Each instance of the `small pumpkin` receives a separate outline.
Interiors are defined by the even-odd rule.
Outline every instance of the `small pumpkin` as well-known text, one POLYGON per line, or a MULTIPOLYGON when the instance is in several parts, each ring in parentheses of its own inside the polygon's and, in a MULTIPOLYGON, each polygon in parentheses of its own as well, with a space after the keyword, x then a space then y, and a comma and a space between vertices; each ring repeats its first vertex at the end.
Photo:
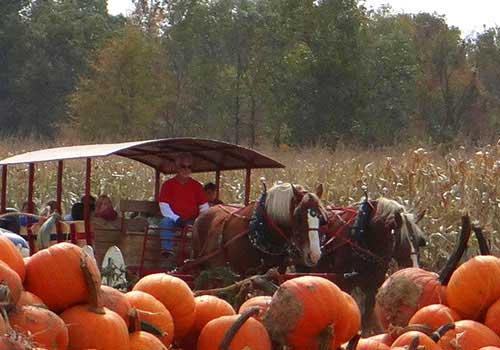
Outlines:
POLYGON ((13 244, 11 240, 3 236, 0 236, 0 261, 4 262, 17 273, 22 281, 24 280, 26 271, 25 264, 23 258, 21 254, 14 244, 13 244))
POLYGON ((21 295, 22 289, 22 282, 18 274, 2 261, 0 261, 0 300, 3 302, 13 306, 19 301, 21 295))
POLYGON ((26 291, 22 291, 19 299, 16 306, 18 307, 27 306, 32 306, 45 307, 46 309, 46 306, 40 298, 34 294, 30 292, 26 291))
POLYGON ((382 334, 375 335, 367 338, 365 339, 368 340, 378 342, 388 346, 391 346, 394 340, 395 340, 390 334, 386 333, 382 333, 382 334))
POLYGON ((432 339, 427 335, 421 332, 417 331, 410 331, 402 334, 393 342, 392 347, 403 347, 408 346, 414 341, 414 337, 419 339, 419 345, 424 346, 425 349, 434 350, 441 350, 441 347, 432 339))
POLYGON ((494 332, 484 325, 478 322, 470 320, 463 320, 455 322, 455 329, 449 331, 442 336, 438 343, 443 350, 454 350, 458 349, 465 350, 473 350, 488 346, 493 346, 500 347, 500 339, 494 332))
POLYGON ((362 338, 364 339, 360 339, 357 345, 356 350, 388 350, 391 348, 390 347, 382 342, 380 342, 376 340, 368 338, 362 338))
POLYGON ((103 306, 117 313, 125 322, 128 328, 129 322, 131 306, 129 302, 123 293, 111 287, 103 285, 101 287, 103 306))
POLYGON ((258 314, 254 316, 251 316, 260 321, 262 321, 268 309, 271 302, 272 298, 271 296, 258 296, 249 299, 244 302, 240 307, 238 313, 240 314, 252 307, 258 307, 260 310, 259 314, 258 314))
POLYGON ((50 350, 66 350, 68 347, 68 330, 62 319, 54 313, 44 308, 33 306, 21 306, 9 313, 9 321, 12 328, 16 331, 24 334, 29 337, 38 345, 50 350))
POLYGON ((447 306, 442 304, 433 304, 424 307, 417 311, 412 317, 409 322, 409 325, 413 325, 420 324, 427 326, 434 331, 446 324, 455 322, 461 319, 460 315, 455 311, 447 306))
POLYGON ((226 301, 214 296, 208 295, 204 295, 195 298, 195 320, 192 329, 195 333, 199 333, 208 322, 219 317, 224 316, 234 315, 235 312, 232 306, 226 301))
POLYGON ((130 350, 167 350, 167 348, 158 338, 151 334, 143 331, 137 331, 130 334, 130 350))
POLYGON ((174 322, 175 330, 175 338, 181 338, 188 334, 195 319, 195 302, 193 294, 188 285, 180 278, 163 273, 159 273, 146 276, 139 280, 133 288, 133 291, 141 291, 149 294, 153 296, 161 302, 171 314, 174 322))

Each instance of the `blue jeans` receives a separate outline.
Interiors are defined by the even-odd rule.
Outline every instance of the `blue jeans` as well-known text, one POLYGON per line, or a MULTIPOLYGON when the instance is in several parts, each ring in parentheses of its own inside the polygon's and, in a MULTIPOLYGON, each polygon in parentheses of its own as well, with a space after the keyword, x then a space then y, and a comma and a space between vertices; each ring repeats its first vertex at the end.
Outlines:
MULTIPOLYGON (((172 218, 164 217, 159 223, 161 242, 161 246, 162 250, 172 251, 174 247, 172 238, 174 237, 176 231, 182 227, 176 223, 172 218)), ((189 225, 191 225, 195 222, 193 220, 184 221, 189 225)))

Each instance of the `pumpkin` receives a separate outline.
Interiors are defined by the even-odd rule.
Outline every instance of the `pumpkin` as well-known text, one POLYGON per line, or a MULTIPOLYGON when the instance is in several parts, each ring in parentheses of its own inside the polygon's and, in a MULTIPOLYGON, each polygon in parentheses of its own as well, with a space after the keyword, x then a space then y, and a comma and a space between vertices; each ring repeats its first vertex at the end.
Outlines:
POLYGON ((32 349, 33 345, 29 338, 24 335, 15 333, 16 332, 9 332, 11 333, 1 336, 0 337, 0 350, 21 350, 32 349))
POLYGON ((500 259, 492 256, 478 256, 469 260, 460 266, 452 275, 446 292, 448 304, 451 308, 455 310, 465 319, 469 319, 478 320, 482 318, 489 307, 500 298, 500 259))
POLYGON ((149 333, 142 331, 137 331, 130 334, 130 350, 167 350, 167 347, 157 338, 153 335, 149 333))
POLYGON ((484 322, 485 325, 491 329, 498 335, 500 336, 500 300, 499 298, 496 302, 491 305, 487 311, 484 322))
POLYGON ((252 314, 259 312, 258 308, 252 308, 240 315, 223 316, 213 320, 206 324, 199 336, 197 350, 219 350, 227 334, 231 334, 229 341, 230 349, 235 350, 244 350, 248 349, 263 350, 271 350, 272 346, 271 341, 267 332, 262 323, 250 317, 252 314))
POLYGON ((32 306, 45 307, 46 309, 46 306, 40 298, 34 294, 30 292, 26 291, 22 291, 19 299, 16 305, 17 307, 28 306, 32 306))
POLYGON ((100 274, 96 264, 95 260, 88 255, 79 247, 71 243, 63 242, 54 245, 46 249, 41 250, 32 256, 27 263, 25 285, 26 289, 41 298, 50 310, 58 313, 73 305, 87 302, 89 297, 89 287, 87 286, 84 274, 81 268, 81 264, 85 263, 89 271, 100 281, 100 274))
POLYGON ((175 331, 174 322, 170 313, 161 302, 149 294, 139 291, 132 291, 125 294, 126 299, 130 304, 132 308, 136 310, 139 321, 144 322, 154 327, 164 335, 158 337, 166 347, 170 346, 174 337, 175 331))
POLYGON ((485 346, 487 347, 483 347, 478 350, 500 350, 500 347, 490 346, 485 346))
POLYGON ((344 302, 340 304, 343 309, 341 318, 336 321, 342 323, 342 327, 338 327, 338 323, 337 322, 334 330, 335 338, 334 336, 333 347, 338 348, 342 344, 348 341, 360 330, 361 324, 361 314, 358 306, 355 300, 348 294, 342 291, 342 294, 345 300, 344 302))
POLYGON ((259 307, 260 311, 258 315, 252 316, 253 317, 258 320, 261 321, 263 320, 264 316, 268 309, 271 302, 272 298, 271 296, 258 296, 249 299, 244 302, 240 307, 238 313, 242 313, 252 307, 259 307))
POLYGON ((0 301, 1 301, 10 305, 15 305, 19 300, 21 295, 22 289, 22 282, 18 274, 2 261, 0 261, 0 301))
POLYGON ((317 349, 323 344, 332 342, 333 333, 347 337, 349 335, 345 328, 351 328, 351 313, 345 310, 352 309, 345 306, 347 299, 337 286, 329 280, 314 276, 304 276, 288 280, 283 283, 274 295, 263 322, 274 342, 294 348, 302 348, 312 350, 317 349))
POLYGON ((126 323, 127 327, 129 326, 129 317, 131 306, 129 302, 123 293, 111 287, 102 285, 101 287, 103 306, 117 313, 126 323))
POLYGON ((167 309, 171 314, 174 322, 175 334, 176 339, 186 336, 194 322, 195 316, 195 302, 193 294, 190 288, 182 279, 163 273, 159 273, 146 276, 139 280, 133 288, 134 291, 141 291, 150 294, 160 301, 167 309))
POLYGON ((455 311, 447 306, 440 304, 432 304, 434 305, 429 305, 422 308, 415 313, 409 321, 409 325, 413 325, 420 324, 427 326, 434 331, 445 324, 452 323, 461 319, 459 314, 455 311))
POLYGON ((425 306, 433 304, 446 304, 446 286, 465 251, 471 235, 471 225, 469 216, 462 216, 462 228, 455 248, 443 269, 438 274, 421 269, 412 267, 403 269, 396 272, 387 279, 379 289, 376 299, 375 313, 380 324, 386 331, 391 325, 396 326, 403 327, 407 325, 410 319, 417 311, 425 306))
POLYGON ((226 301, 214 296, 208 295, 204 295, 195 298, 195 320, 192 329, 195 333, 199 333, 208 322, 219 317, 224 316, 234 315, 235 312, 232 306, 226 301))
POLYGON ((34 306, 22 306, 9 313, 9 321, 13 329, 30 337, 38 345, 51 350, 66 350, 68 347, 68 330, 61 318, 54 313, 47 309, 34 306))
POLYGON ((378 342, 388 346, 392 345, 394 339, 390 334, 386 333, 382 333, 382 334, 375 335, 364 339, 368 340, 378 342))
POLYGON ((3 236, 0 236, 0 261, 4 262, 17 273, 22 281, 24 280, 26 271, 25 264, 23 258, 21 254, 14 244, 13 244, 11 240, 3 236))
POLYGON ((360 339, 357 345, 356 350, 388 350, 391 348, 390 347, 382 342, 377 341, 369 338, 363 338, 365 339, 360 339))
POLYGON ((463 320, 455 322, 455 329, 449 331, 442 336, 438 343, 443 350, 454 350, 458 349, 465 350, 475 350, 487 346, 493 346, 500 347, 500 339, 494 332, 484 325, 475 321, 467 320, 463 320))
POLYGON ((434 350, 441 350, 441 347, 437 345, 435 341, 431 339, 428 335, 418 331, 410 331, 402 334, 393 342, 392 347, 402 347, 409 346, 416 336, 419 340, 419 345, 425 346, 425 349, 434 350))

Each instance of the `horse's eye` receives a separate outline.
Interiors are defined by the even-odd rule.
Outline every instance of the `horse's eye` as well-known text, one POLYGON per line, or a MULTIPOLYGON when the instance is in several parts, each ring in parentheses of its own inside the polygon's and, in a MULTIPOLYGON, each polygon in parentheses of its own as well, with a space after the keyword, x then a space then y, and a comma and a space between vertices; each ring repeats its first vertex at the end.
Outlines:
POLYGON ((316 209, 309 209, 309 215, 313 217, 317 217, 318 215, 318 213, 316 209))

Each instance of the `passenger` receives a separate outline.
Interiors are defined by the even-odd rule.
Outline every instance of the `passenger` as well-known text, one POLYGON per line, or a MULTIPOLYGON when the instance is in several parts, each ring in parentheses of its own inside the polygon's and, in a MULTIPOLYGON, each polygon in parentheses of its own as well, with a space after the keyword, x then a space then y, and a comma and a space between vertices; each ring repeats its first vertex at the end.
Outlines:
POLYGON ((171 256, 173 253, 173 246, 172 237, 174 236, 175 230, 189 224, 192 224, 199 214, 209 208, 206 195, 200 182, 194 180, 191 176, 193 161, 191 154, 182 154, 175 158, 176 170, 177 174, 163 184, 160 192, 159 203, 160 209, 164 218, 160 221, 161 246, 163 256, 171 256))
POLYGON ((55 212, 56 212, 57 208, 57 202, 53 200, 52 200, 48 202, 47 202, 43 209, 40 213, 40 216, 49 216, 55 212))
MULTIPOLYGON (((38 222, 38 221, 35 217, 31 217, 26 215, 20 215, 19 218, 19 225, 22 226, 27 226, 34 223, 38 222)), ((27 201, 23 203, 21 211, 23 213, 28 213, 30 208, 29 203, 28 201, 27 201)), ((34 202, 31 202, 31 208, 33 213, 37 212, 36 206, 34 202)))
POLYGON ((223 202, 217 198, 218 194, 217 188, 216 184, 212 183, 213 182, 209 182, 204 185, 204 189, 207 197, 208 203, 210 207, 216 205, 223 204, 223 202))
MULTIPOLYGON (((85 196, 83 196, 80 202, 74 203, 71 209, 71 214, 64 217, 65 222, 66 221, 79 221, 84 220, 84 204, 85 196)), ((91 215, 94 212, 95 208, 95 197, 91 196, 90 195, 89 207, 91 215)))
POLYGON ((96 202, 95 215, 95 216, 103 219, 107 221, 112 221, 116 220, 118 215, 114 208, 111 199, 106 195, 104 194, 99 196, 96 202))

